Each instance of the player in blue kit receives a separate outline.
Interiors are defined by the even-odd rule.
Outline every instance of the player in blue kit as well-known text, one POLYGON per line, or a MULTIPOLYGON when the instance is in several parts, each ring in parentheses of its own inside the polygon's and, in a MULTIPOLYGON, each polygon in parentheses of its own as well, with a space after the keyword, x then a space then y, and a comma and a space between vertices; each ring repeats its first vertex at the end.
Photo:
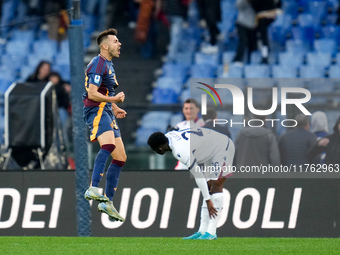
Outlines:
POLYGON ((111 219, 123 221, 125 220, 118 212, 113 205, 113 197, 117 188, 118 183, 121 170, 127 159, 124 146, 118 125, 115 118, 125 118, 126 114, 125 110, 119 108, 116 104, 124 101, 125 97, 123 91, 115 95, 115 90, 118 86, 118 84, 112 60, 114 58, 119 58, 120 54, 121 44, 117 37, 117 30, 110 28, 100 33, 97 39, 97 43, 100 48, 100 54, 92 59, 87 67, 85 81, 85 87, 86 91, 83 95, 84 109, 84 119, 90 130, 90 141, 98 141, 100 145, 100 149, 95 159, 92 177, 91 184, 87 191, 85 192, 84 197, 89 200, 99 201, 98 210, 109 215, 111 219), (113 158, 107 170, 106 178, 105 195, 99 194, 98 185, 104 173, 107 160, 110 154, 113 158))

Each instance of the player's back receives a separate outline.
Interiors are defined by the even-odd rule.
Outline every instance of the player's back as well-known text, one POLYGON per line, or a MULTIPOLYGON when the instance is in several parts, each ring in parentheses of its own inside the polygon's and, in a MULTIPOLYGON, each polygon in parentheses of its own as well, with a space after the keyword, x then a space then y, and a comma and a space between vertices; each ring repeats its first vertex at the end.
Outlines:
POLYGON ((193 154, 199 163, 205 162, 221 150, 226 150, 228 145, 231 141, 228 136, 207 128, 193 128, 189 129, 169 132, 168 135, 172 137, 172 142, 175 155, 179 151, 188 150, 187 154, 189 155, 193 154))

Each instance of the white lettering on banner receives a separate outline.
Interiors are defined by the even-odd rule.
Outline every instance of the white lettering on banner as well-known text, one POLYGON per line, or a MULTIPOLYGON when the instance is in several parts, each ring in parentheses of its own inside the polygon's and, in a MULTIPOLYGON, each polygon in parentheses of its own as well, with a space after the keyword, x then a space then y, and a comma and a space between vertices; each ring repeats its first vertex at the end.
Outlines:
POLYGON ((51 188, 29 188, 27 194, 26 203, 24 211, 23 221, 22 224, 22 228, 44 228, 45 226, 45 222, 43 221, 31 221, 31 217, 33 212, 44 212, 46 207, 46 205, 42 204, 36 205, 38 204, 34 204, 34 199, 36 195, 50 195, 51 188))
POLYGON ((174 190, 174 188, 167 188, 165 194, 164 202, 162 212, 160 224, 160 228, 162 229, 166 229, 168 226, 172 201, 174 190))
MULTIPOLYGON (((122 192, 122 195, 119 209, 117 208, 115 208, 119 211, 120 215, 124 218, 126 218, 128 209, 129 199, 130 201, 131 188, 124 188, 122 192)), ((120 227, 124 222, 117 221, 113 221, 109 220, 109 216, 107 214, 103 213, 101 216, 101 221, 104 227, 110 229, 115 229, 120 227)))
POLYGON ((157 191, 155 189, 151 188, 143 188, 143 189, 139 191, 136 195, 134 199, 133 206, 131 214, 131 222, 133 226, 139 229, 144 229, 150 227, 154 222, 156 218, 159 199, 159 195, 157 191), (148 196, 151 198, 148 216, 146 220, 144 221, 140 221, 139 216, 141 206, 141 202, 144 196, 148 196))
POLYGON ((188 226, 186 227, 191 229, 195 227, 195 224, 197 212, 200 196, 200 189, 198 188, 194 188, 193 191, 190 206, 188 217, 187 225, 188 226))
POLYGON ((222 212, 219 212, 222 214, 217 226, 218 228, 224 225, 227 220, 228 216, 229 209, 230 205, 230 200, 231 196, 229 191, 225 189, 223 189, 224 199, 223 208, 222 212))
POLYGON ((233 214, 233 218, 232 218, 234 226, 240 229, 245 229, 249 228, 256 222, 258 214, 260 203, 260 193, 254 188, 245 188, 239 192, 235 200, 234 210, 233 214), (251 196, 252 200, 252 202, 249 219, 245 221, 241 221, 241 215, 243 200, 246 196, 251 196))
POLYGON ((20 194, 16 189, 12 188, 0 188, 0 229, 4 229, 12 227, 16 222, 18 217, 19 210, 20 204, 20 198, 21 198, 20 194), (4 221, 1 217, 4 202, 4 198, 5 196, 9 196, 12 198, 12 202, 10 214, 8 220, 4 221))
POLYGON ((62 188, 56 188, 54 192, 54 194, 51 211, 49 224, 49 228, 56 228, 57 226, 57 224, 59 213, 61 202, 61 201, 63 190, 62 188))
POLYGON ((301 198, 302 188, 296 188, 295 187, 294 192, 292 203, 290 216, 288 226, 289 229, 294 229, 296 226, 298 213, 299 211, 300 200, 301 198))
POLYGON ((272 212, 274 198, 275 194, 275 188, 269 188, 267 192, 267 196, 265 204, 263 219, 261 227, 265 229, 282 229, 284 226, 284 222, 282 221, 270 221, 272 212))

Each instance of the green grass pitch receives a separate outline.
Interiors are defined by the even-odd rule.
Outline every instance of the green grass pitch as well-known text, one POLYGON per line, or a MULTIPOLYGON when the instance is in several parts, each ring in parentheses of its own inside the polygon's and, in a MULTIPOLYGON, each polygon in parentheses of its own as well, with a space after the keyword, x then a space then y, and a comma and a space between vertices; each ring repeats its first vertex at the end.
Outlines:
POLYGON ((22 255, 33 254, 50 254, 73 254, 89 254, 94 255, 117 254, 159 254, 163 255, 168 254, 176 255, 185 254, 192 254, 196 255, 201 254, 207 255, 216 254, 245 254, 249 255, 258 254, 290 254, 340 254, 340 238, 236 238, 221 238, 212 241, 184 240, 180 238, 135 238, 79 237, 0 237, 0 254, 5 255, 18 254, 22 255))

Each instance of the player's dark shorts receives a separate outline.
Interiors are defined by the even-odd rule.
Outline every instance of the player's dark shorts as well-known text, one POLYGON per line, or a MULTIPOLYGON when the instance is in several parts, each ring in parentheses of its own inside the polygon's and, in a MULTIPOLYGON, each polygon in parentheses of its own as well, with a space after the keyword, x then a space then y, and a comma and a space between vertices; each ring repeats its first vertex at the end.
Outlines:
POLYGON ((102 107, 98 106, 100 107, 88 107, 84 108, 84 119, 87 125, 89 126, 90 130, 90 140, 92 141, 96 141, 98 136, 107 131, 111 131, 111 129, 114 133, 115 137, 121 137, 121 134, 114 115, 112 111, 106 110, 102 107))

